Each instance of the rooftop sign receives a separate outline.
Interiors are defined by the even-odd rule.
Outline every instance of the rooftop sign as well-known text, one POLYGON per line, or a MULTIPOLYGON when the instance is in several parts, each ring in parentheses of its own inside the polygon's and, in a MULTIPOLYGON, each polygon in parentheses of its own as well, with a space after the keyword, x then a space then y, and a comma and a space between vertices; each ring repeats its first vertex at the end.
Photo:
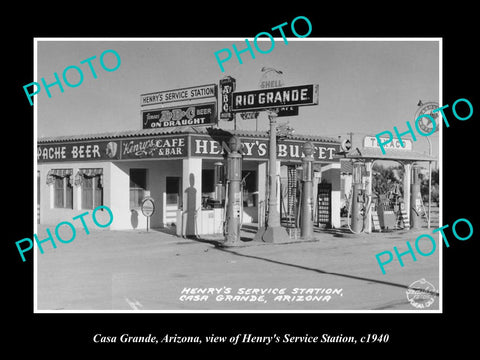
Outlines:
POLYGON ((162 104, 171 102, 200 99, 217 96, 217 84, 209 84, 200 86, 177 89, 150 93, 140 95, 140 105, 144 106, 162 104))
POLYGON ((300 85, 296 86, 276 88, 239 92, 234 92, 232 99, 232 110, 235 111, 263 110, 276 107, 316 105, 318 104, 318 85, 300 85))
MULTIPOLYGON (((398 138, 393 138, 392 141, 387 144, 385 144, 384 148, 387 149, 391 149, 408 151, 412 151, 413 149, 413 144, 412 140, 408 139, 402 139, 403 143, 404 143, 404 147, 403 148, 398 138)), ((380 147, 377 140, 375 136, 366 136, 364 139, 363 143, 363 147, 366 148, 376 148, 380 149, 380 147)), ((379 138, 384 142, 389 139, 381 137, 383 138, 379 138)))

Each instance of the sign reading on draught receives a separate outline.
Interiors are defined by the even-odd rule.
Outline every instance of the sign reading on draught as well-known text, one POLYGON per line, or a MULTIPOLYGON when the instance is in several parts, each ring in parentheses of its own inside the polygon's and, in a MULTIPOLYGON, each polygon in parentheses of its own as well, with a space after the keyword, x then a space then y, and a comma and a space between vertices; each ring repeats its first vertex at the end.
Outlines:
POLYGON ((215 103, 209 104, 197 104, 189 106, 159 109, 148 111, 142 111, 143 129, 158 128, 182 126, 206 125, 215 123, 215 103))
POLYGON ((186 88, 143 94, 140 97, 140 102, 141 106, 153 105, 179 101, 199 99, 209 97, 217 97, 217 88, 216 84, 210 84, 206 85, 186 88))
POLYGON ((278 88, 274 88, 241 92, 234 92, 232 100, 233 100, 232 109, 234 111, 240 111, 262 109, 266 109, 276 107, 292 106, 297 105, 299 106, 314 105, 318 104, 318 85, 301 85, 297 86, 294 86, 278 88))

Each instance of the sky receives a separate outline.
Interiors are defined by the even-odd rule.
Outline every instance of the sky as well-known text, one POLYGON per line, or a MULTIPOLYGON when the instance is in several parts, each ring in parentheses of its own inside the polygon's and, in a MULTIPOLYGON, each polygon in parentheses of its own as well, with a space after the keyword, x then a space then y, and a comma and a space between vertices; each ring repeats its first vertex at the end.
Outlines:
MULTIPOLYGON (((64 93, 56 86, 49 88, 53 97, 49 99, 44 88, 35 97, 37 116, 37 137, 84 134, 141 129, 140 94, 216 83, 227 74, 236 79, 236 91, 258 90, 262 67, 272 67, 283 72, 284 86, 319 84, 319 105, 301 107, 298 116, 277 118, 279 123, 286 122, 299 134, 308 134, 345 137, 350 131, 356 136, 373 135, 397 126, 401 132, 407 130, 406 121, 414 123, 418 100, 439 102, 439 44, 437 39, 394 41, 387 39, 361 41, 354 39, 288 38, 288 45, 280 38, 275 38, 273 50, 266 55, 255 51, 255 60, 248 52, 241 54, 243 65, 234 56, 223 64, 225 72, 221 71, 214 55, 216 51, 236 45, 238 49, 245 49, 244 38, 202 39, 159 39, 108 41, 104 39, 79 40, 37 38, 37 68, 35 82, 44 77, 47 84, 54 82, 54 71, 61 77, 64 69, 72 65, 81 67, 84 77, 83 82, 75 88, 64 85, 64 93), (109 49, 115 50, 122 59, 117 71, 107 72, 99 64, 100 53, 109 49), (95 55, 93 63, 98 78, 94 79, 87 65, 79 62, 95 55)), ((237 120, 237 129, 266 129, 267 117, 261 114, 257 126, 254 120, 237 120)), ((418 136, 413 149, 420 152, 428 152, 428 143, 425 137, 418 136)), ((438 155, 438 131, 429 137, 433 146, 433 155, 438 155)), ((104 57, 107 66, 113 67, 117 62, 111 53, 104 57)), ((74 69, 68 72, 69 82, 76 83, 79 79, 74 69)), ((259 41, 260 48, 267 49, 272 45, 267 37, 264 42, 259 41)), ((231 128, 231 124, 220 120, 220 127, 231 128)))

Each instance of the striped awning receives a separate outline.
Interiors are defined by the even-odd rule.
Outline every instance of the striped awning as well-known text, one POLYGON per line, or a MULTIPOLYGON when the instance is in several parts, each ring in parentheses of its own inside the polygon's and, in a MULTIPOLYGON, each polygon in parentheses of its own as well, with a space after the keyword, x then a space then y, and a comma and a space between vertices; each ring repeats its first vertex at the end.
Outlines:
POLYGON ((71 176, 73 173, 73 169, 52 169, 47 173, 46 182, 48 184, 54 183, 56 178, 60 178, 69 177, 70 184, 72 184, 72 180, 71 176))
POLYGON ((101 168, 82 168, 84 169, 79 169, 75 176, 75 185, 82 185, 85 178, 89 178, 99 176, 100 178, 100 185, 104 186, 103 185, 103 169, 101 168))

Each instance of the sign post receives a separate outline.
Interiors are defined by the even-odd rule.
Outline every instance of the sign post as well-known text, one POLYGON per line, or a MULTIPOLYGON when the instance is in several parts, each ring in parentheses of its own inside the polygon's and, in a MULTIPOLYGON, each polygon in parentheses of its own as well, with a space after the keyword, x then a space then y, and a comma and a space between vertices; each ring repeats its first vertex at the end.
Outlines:
POLYGON ((269 155, 270 153, 269 166, 269 188, 268 211, 268 215, 266 227, 263 232, 260 228, 255 237, 260 236, 264 242, 275 243, 281 243, 289 241, 289 237, 285 229, 280 225, 280 215, 277 208, 277 193, 276 170, 277 155, 276 132, 276 119, 277 115, 274 111, 268 114, 270 125, 270 148, 269 155))
POLYGON ((143 214, 147 219, 147 225, 146 229, 148 233, 149 230, 149 224, 150 218, 153 214, 155 211, 155 207, 153 198, 149 197, 146 197, 142 202, 141 210, 143 214))
POLYGON ((232 111, 251 111, 256 110, 267 111, 270 126, 269 137, 269 188, 268 211, 267 223, 265 228, 260 228, 255 236, 254 240, 261 240, 265 242, 279 243, 286 242, 290 240, 286 230, 280 225, 280 215, 277 209, 277 185, 276 181, 277 143, 277 133, 276 124, 277 112, 275 108, 294 106, 318 105, 318 85, 308 84, 310 85, 301 85, 240 92, 234 92, 232 98, 232 111))
MULTIPOLYGON (((424 104, 420 100, 417 106, 419 107, 415 114, 415 119, 418 119, 419 116, 428 115, 434 119, 435 123, 428 119, 425 122, 425 116, 419 121, 419 125, 422 130, 429 133, 435 126, 435 132, 439 130, 439 116, 438 112, 432 112, 440 106, 437 102, 428 102, 424 104)), ((429 170, 429 181, 428 204, 427 229, 430 229, 431 224, 430 220, 431 216, 431 175, 432 177, 431 168, 431 161, 428 162, 429 170)), ((432 145, 429 137, 426 137, 429 145, 429 156, 433 155, 432 154, 432 145)))

